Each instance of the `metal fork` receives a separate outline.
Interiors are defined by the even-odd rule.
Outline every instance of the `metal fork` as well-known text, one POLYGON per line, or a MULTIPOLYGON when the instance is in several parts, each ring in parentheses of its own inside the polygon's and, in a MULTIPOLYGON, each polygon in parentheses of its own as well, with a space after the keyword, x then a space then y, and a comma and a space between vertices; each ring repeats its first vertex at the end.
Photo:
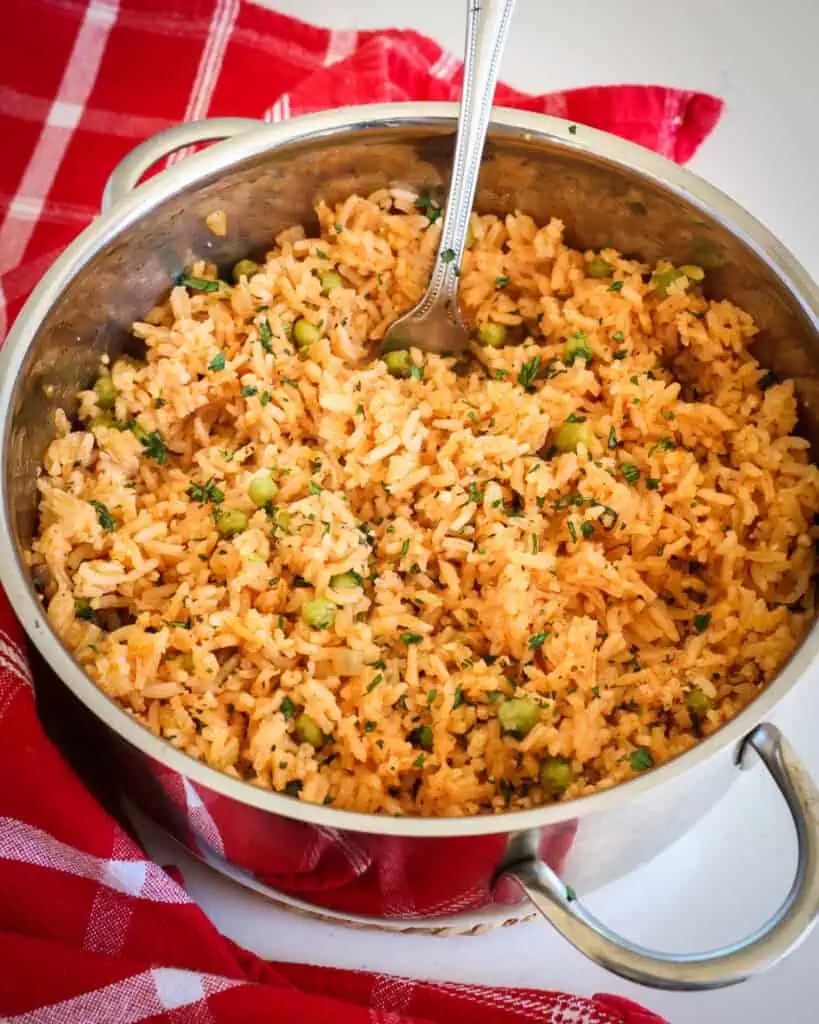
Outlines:
POLYGON ((498 74, 515 0, 467 0, 467 24, 463 83, 450 185, 437 256, 426 292, 416 306, 393 323, 384 336, 381 353, 413 347, 440 354, 457 354, 465 350, 470 337, 461 319, 458 304, 459 275, 498 74))

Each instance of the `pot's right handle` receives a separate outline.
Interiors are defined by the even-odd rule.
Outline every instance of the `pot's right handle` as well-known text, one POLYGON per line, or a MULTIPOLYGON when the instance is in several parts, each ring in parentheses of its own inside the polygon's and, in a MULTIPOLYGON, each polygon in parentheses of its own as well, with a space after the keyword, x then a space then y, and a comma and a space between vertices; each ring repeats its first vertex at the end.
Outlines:
POLYGON ((260 126, 261 121, 239 117, 221 117, 179 124, 153 135, 137 146, 116 166, 105 185, 101 205, 103 212, 107 211, 135 188, 146 171, 160 160, 176 151, 201 142, 223 140, 260 126))
POLYGON ((819 914, 819 792, 785 738, 774 725, 763 723, 747 736, 740 747, 736 761, 741 768, 750 748, 755 749, 788 804, 797 831, 798 853, 796 876, 783 905, 761 928, 735 944, 704 953, 679 955, 658 953, 630 942, 607 928, 576 901, 573 893, 543 861, 536 858, 522 860, 504 869, 502 876, 515 880, 555 928, 581 952, 605 968, 635 983, 671 990, 703 990, 735 984, 769 968, 793 950, 809 934, 819 914))

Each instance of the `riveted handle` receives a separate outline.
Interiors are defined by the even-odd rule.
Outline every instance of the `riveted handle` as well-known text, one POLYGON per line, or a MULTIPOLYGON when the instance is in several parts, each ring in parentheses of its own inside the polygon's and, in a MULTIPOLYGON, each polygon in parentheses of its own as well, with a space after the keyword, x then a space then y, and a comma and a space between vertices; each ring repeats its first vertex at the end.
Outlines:
POLYGON ((135 188, 145 173, 160 160, 174 152, 189 146, 203 142, 224 140, 258 127, 261 122, 249 118, 233 117, 222 117, 189 122, 174 126, 152 136, 134 148, 115 168, 109 177, 104 189, 101 205, 102 211, 106 212, 135 188))
POLYGON ((788 805, 797 832, 798 852, 796 875, 783 905, 758 930, 732 945, 703 953, 678 955, 655 952, 619 936, 590 914, 561 880, 545 863, 536 858, 522 860, 506 868, 501 876, 515 880, 553 926, 581 952, 606 969, 636 983, 669 990, 703 990, 732 985, 764 971, 786 956, 806 938, 819 916, 819 792, 785 738, 774 725, 762 723, 742 741, 736 761, 741 768, 752 750, 757 752, 788 805))

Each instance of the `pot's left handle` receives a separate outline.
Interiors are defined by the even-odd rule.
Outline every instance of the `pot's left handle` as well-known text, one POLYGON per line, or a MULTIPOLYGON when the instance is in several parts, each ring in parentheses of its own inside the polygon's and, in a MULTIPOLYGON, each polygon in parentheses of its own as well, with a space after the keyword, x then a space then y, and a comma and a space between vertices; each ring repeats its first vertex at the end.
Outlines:
POLYGON ((638 945, 613 932, 578 903, 572 890, 537 856, 529 856, 506 867, 501 876, 517 882, 551 924, 580 951, 606 969, 638 984, 673 990, 704 990, 735 984, 771 967, 794 949, 809 933, 819 918, 819 792, 786 740, 775 726, 764 722, 746 737, 740 748, 737 760, 740 768, 751 749, 757 753, 786 801, 797 832, 798 852, 796 875, 786 899, 777 912, 755 932, 728 947, 697 954, 670 954, 657 952, 638 945))
POLYGON ((145 173, 160 160, 176 151, 201 142, 224 140, 258 127, 262 122, 250 118, 234 117, 221 117, 183 123, 169 128, 150 137, 136 147, 115 167, 105 186, 101 203, 102 211, 106 212, 135 188, 145 173))

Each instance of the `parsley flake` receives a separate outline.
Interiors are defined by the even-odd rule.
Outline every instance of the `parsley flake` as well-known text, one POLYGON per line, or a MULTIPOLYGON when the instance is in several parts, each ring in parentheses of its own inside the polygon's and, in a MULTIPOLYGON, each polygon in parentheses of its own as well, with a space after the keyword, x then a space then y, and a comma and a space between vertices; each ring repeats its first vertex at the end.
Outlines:
POLYGON ((549 631, 542 631, 530 636, 528 642, 528 650, 537 650, 541 648, 549 635, 549 631))
POLYGON ((105 505, 94 499, 89 502, 95 510, 97 514, 98 523, 105 533, 114 532, 117 528, 117 523, 105 505))
POLYGON ((212 371, 221 371, 225 369, 226 361, 224 352, 220 351, 212 358, 208 364, 208 369, 212 371))
POLYGON ((540 356, 538 355, 524 363, 519 372, 517 380, 520 385, 527 391, 532 391, 534 382, 540 370, 542 361, 540 356))
POLYGON ((644 748, 639 748, 629 753, 628 758, 631 766, 634 771, 643 771, 648 770, 654 767, 655 763, 654 759, 650 751, 644 748))
POLYGON ((221 283, 220 281, 213 280, 197 277, 183 276, 178 283, 190 289, 206 293, 211 293, 219 290, 221 283))

